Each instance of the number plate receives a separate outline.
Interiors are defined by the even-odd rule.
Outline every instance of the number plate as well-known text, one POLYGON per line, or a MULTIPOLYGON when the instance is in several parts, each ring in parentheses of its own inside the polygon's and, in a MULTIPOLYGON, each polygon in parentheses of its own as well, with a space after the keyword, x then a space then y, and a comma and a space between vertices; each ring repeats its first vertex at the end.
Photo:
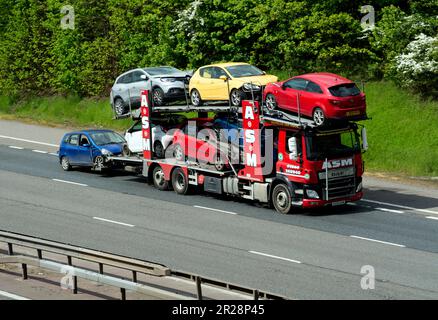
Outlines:
POLYGON ((359 111, 350 111, 352 112, 347 112, 347 116, 349 117, 352 116, 356 116, 361 114, 361 112, 359 111))
POLYGON ((346 201, 339 201, 338 202, 334 202, 333 201, 332 206, 341 206, 346 204, 346 201))

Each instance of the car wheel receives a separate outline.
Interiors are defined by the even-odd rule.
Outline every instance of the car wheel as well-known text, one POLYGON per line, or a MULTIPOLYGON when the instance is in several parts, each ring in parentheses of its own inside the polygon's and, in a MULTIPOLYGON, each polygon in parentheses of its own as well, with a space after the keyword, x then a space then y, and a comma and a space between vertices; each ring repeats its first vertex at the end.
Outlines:
POLYGON ((268 94, 266 97, 265 103, 266 107, 269 111, 273 111, 277 109, 277 102, 275 96, 272 94, 268 94))
POLYGON ((191 101, 192 105, 196 107, 201 106, 203 102, 202 101, 199 91, 195 89, 193 89, 191 93, 191 101))
POLYGON ((121 116, 125 114, 125 108, 123 100, 120 98, 116 98, 114 102, 114 111, 116 115, 117 116, 121 116))
POLYGON ((156 166, 153 171, 153 180, 154 186, 158 189, 162 191, 168 190, 169 189, 169 185, 168 181, 165 180, 165 176, 163 170, 160 166, 156 166))
POLYGON ((183 150, 181 146, 182 145, 176 144, 174 147, 173 155, 176 160, 179 161, 185 161, 185 155, 183 150))
POLYGON ((94 160, 94 168, 98 170, 102 170, 102 169, 104 166, 104 160, 102 156, 97 156, 94 160))
POLYGON ((165 99, 163 90, 160 88, 155 88, 152 93, 153 97, 153 101, 155 106, 160 106, 164 105, 165 99))
POLYGON ((161 142, 157 141, 154 145, 154 150, 156 157, 160 159, 164 158, 165 154, 164 148, 161 142))
POLYGON ((323 126, 326 122, 326 118, 324 112, 321 108, 316 108, 313 113, 313 119, 316 125, 319 126, 323 126))
POLYGON ((64 171, 70 171, 72 167, 71 166, 69 160, 66 156, 65 156, 61 158, 61 166, 64 171))
POLYGON ((235 107, 240 107, 243 99, 243 95, 242 91, 238 89, 233 89, 230 95, 231 104, 235 107))
POLYGON ((292 199, 290 191, 288 187, 284 184, 278 184, 274 189, 272 195, 272 202, 277 212, 281 213, 282 214, 289 214, 292 208, 292 199))
POLYGON ((189 190, 189 184, 188 179, 185 174, 183 170, 181 168, 177 168, 173 171, 172 176, 172 184, 174 189, 177 194, 184 195, 188 194, 189 190))

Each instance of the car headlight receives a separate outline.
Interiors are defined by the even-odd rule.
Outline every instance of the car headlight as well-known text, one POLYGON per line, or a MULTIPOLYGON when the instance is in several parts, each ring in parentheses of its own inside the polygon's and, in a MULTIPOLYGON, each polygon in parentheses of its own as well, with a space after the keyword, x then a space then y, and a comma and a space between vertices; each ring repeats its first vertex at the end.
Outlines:
POLYGON ((245 90, 252 91, 250 90, 257 91, 261 90, 261 86, 249 83, 245 83, 243 86, 245 90))
POLYGON ((102 149, 101 151, 102 155, 107 156, 111 156, 112 154, 109 150, 105 149, 102 149))
POLYGON ((362 191, 363 187, 363 183, 362 182, 360 183, 359 184, 356 189, 356 193, 358 193, 362 191))
POLYGON ((314 190, 306 190, 306 193, 309 198, 314 199, 320 199, 319 194, 314 190))
POLYGON ((160 80, 163 82, 170 83, 170 82, 174 82, 177 80, 174 78, 161 78, 160 80))

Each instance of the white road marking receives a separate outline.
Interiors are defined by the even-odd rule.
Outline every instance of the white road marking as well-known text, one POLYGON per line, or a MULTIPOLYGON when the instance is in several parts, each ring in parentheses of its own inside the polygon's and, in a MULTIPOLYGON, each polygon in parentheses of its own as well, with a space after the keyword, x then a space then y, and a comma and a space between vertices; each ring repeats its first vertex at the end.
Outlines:
POLYGON ((14 300, 30 300, 30 299, 20 296, 7 292, 3 291, 0 290, 0 295, 14 300))
POLYGON ((93 219, 105 222, 116 224, 129 227, 135 227, 135 225, 125 223, 112 220, 110 220, 98 217, 93 217, 93 219))
POLYGON ((19 150, 24 150, 24 148, 15 146, 9 146, 9 148, 19 150))
POLYGON ((377 210, 387 212, 396 213, 403 214, 404 212, 405 211, 395 210, 384 208, 374 208, 377 210))
POLYGON ((296 260, 294 260, 287 258, 277 256, 268 254, 255 251, 250 251, 248 252, 254 254, 258 255, 272 258, 286 261, 298 264, 300 264, 303 262, 296 260))
POLYGON ((79 186, 88 187, 88 185, 74 182, 62 180, 56 179, 52 179, 53 181, 58 182, 69 184, 75 185, 79 186))
POLYGON ((374 242, 390 245, 404 248, 407 246, 399 244, 383 241, 367 238, 352 235, 349 237, 353 238, 363 240, 374 242))
POLYGON ((194 207, 199 209, 203 209, 213 211, 224 213, 230 214, 233 215, 238 215, 238 213, 227 211, 211 208, 206 207, 198 206, 195 205, 194 207))
POLYGON ((42 145, 54 147, 58 147, 59 145, 52 144, 48 143, 31 140, 19 138, 13 137, 8 136, 0 135, 0 138, 13 140, 25 142, 42 145))
POLYGON ((427 213, 434 214, 438 215, 438 212, 424 209, 420 209, 407 206, 400 205, 383 202, 372 200, 362 199, 361 201, 377 204, 384 205, 401 208, 402 209, 406 209, 421 212, 427 213))
POLYGON ((438 220, 438 217, 435 217, 429 216, 425 218, 433 220, 438 220))
POLYGON ((49 152, 38 150, 32 150, 32 152, 37 153, 43 154, 47 154, 49 152))
POLYGON ((60 156, 56 153, 49 153, 49 155, 56 156, 60 156))

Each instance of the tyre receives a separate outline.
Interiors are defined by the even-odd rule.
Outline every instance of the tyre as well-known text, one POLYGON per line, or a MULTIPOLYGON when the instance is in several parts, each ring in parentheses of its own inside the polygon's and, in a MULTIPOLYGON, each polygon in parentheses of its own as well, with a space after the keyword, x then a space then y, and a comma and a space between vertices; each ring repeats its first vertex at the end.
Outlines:
POLYGON ((200 95, 199 91, 195 89, 193 89, 190 96, 191 96, 191 101, 192 105, 196 107, 201 106, 202 106, 203 103, 200 95))
POLYGON ((152 177, 154 186, 158 189, 162 191, 168 190, 169 189, 169 185, 168 181, 165 180, 165 178, 163 170, 160 166, 156 166, 153 171, 152 177))
POLYGON ((155 155, 158 159, 163 159, 165 156, 165 151, 163 146, 161 142, 160 141, 156 141, 154 145, 154 149, 155 155))
POLYGON ((174 189, 177 194, 184 195, 188 194, 189 190, 189 186, 188 179, 181 168, 177 168, 173 171, 172 176, 172 184, 174 189))
POLYGON ((156 106, 160 106, 164 105, 165 101, 165 98, 164 93, 162 89, 157 87, 158 88, 154 88, 152 92, 154 105, 156 106))
POLYGON ((114 102, 114 111, 116 115, 117 116, 121 116, 125 114, 125 108, 124 101, 120 98, 116 98, 114 102))
POLYGON ((292 200, 291 193, 288 187, 284 184, 278 184, 274 189, 272 193, 272 203, 275 207, 276 211, 282 214, 289 214, 292 208, 292 200))
POLYGON ((183 150, 181 146, 182 145, 177 144, 174 146, 174 150, 173 152, 174 158, 178 161, 185 161, 185 155, 183 150))
POLYGON ((275 96, 272 94, 268 94, 266 97, 265 103, 267 110, 272 111, 276 110, 278 105, 275 96))
POLYGON ((315 108, 314 112, 313 113, 313 120, 317 126, 322 126, 326 124, 326 117, 324 111, 320 108, 315 108))
POLYGON ((94 160, 94 169, 98 170, 102 170, 104 166, 104 160, 102 156, 97 156, 94 160))
POLYGON ((61 166, 64 171, 70 171, 72 168, 69 161, 68 157, 65 156, 61 158, 61 166))
POLYGON ((242 91, 238 89, 235 89, 231 91, 230 98, 232 106, 236 107, 240 107, 243 99, 243 93, 242 91))

